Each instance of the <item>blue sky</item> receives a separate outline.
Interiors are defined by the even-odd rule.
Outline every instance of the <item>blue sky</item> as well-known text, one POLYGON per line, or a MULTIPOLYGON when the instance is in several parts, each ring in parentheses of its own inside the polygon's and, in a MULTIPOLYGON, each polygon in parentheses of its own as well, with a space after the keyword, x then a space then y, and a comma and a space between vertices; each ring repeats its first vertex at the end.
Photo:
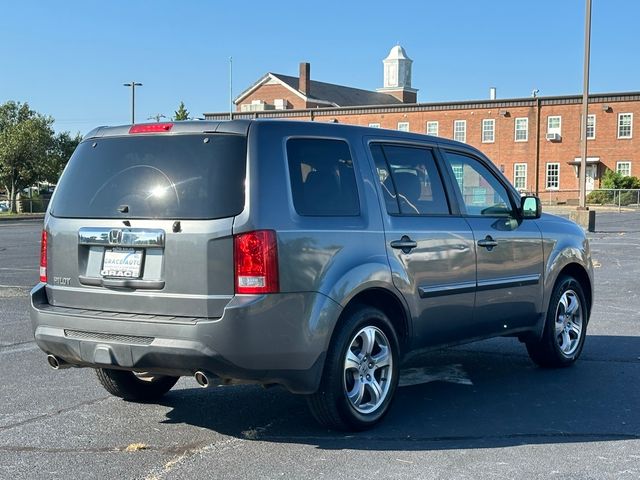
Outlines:
MULTIPOLYGON (((267 71, 297 75, 299 61, 310 61, 312 79, 370 89, 382 85, 382 60, 396 42, 400 42, 413 60, 413 86, 419 89, 419 102, 446 101, 487 98, 489 87, 496 86, 501 98, 529 96, 534 87, 543 95, 581 94, 585 0, 409 1, 399 2, 327 0, 320 2, 282 1, 100 1, 6 1, 0 2, 0 103, 9 100, 26 101, 35 109, 56 118, 55 129, 85 132, 98 125, 128 123, 130 119, 130 91, 121 84, 132 79, 145 85, 137 90, 136 117, 139 122, 158 112, 170 117, 182 99, 193 116, 229 109, 228 58, 233 55, 234 94, 238 94, 267 71)), ((591 92, 640 91, 640 3, 636 0, 593 0, 591 92)))

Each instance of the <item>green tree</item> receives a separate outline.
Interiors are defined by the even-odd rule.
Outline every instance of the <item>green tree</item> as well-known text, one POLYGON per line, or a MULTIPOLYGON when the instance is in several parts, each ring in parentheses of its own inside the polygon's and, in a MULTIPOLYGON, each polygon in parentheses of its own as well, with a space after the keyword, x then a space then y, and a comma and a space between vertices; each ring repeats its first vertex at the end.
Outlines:
POLYGON ((30 109, 27 103, 9 101, 0 106, 0 183, 8 193, 12 212, 16 212, 16 198, 19 191, 31 185, 44 175, 53 143, 52 118, 38 113, 30 109))
POLYGON ((625 176, 617 172, 611 170, 607 170, 603 176, 602 181, 602 188, 611 189, 635 189, 640 188, 640 181, 637 177, 631 176, 625 176))
MULTIPOLYGON (((638 199, 638 194, 634 191, 621 191, 617 192, 604 190, 591 192, 587 198, 588 203, 601 204, 613 204, 628 205, 632 203, 636 203, 638 199)), ((640 189, 640 179, 633 176, 625 176, 617 172, 607 169, 603 176, 601 184, 603 189, 622 190, 629 190, 640 189)))
POLYGON ((190 115, 184 104, 185 103, 181 101, 177 111, 174 112, 174 118, 172 118, 176 121, 179 121, 188 120, 190 115))
POLYGON ((56 184, 61 174, 69 159, 79 144, 82 140, 82 135, 78 132, 74 137, 69 132, 65 131, 57 134, 53 139, 52 143, 42 175, 42 179, 50 183, 56 184))

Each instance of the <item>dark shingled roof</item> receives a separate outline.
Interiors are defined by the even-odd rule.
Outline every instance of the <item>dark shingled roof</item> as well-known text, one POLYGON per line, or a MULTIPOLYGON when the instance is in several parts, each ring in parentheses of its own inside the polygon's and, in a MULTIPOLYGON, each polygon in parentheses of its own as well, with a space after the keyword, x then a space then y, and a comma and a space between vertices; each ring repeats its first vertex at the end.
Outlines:
MULTIPOLYGON (((307 92, 308 101, 319 100, 328 101, 340 107, 370 105, 378 105, 401 104, 400 100, 388 94, 376 92, 317 81, 311 80, 310 85, 310 92, 307 92)), ((299 78, 275 73, 270 73, 297 91, 299 87, 299 78)))

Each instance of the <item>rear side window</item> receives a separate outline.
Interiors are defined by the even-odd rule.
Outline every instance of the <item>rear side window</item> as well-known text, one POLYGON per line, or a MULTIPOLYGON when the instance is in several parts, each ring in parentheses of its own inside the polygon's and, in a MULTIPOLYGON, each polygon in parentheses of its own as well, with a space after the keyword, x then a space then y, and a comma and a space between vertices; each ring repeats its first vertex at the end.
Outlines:
POLYGON ((296 212, 300 215, 317 216, 359 216, 359 204, 353 164, 348 145, 345 141, 338 140, 295 138, 287 141, 287 154, 293 201, 296 212))
POLYGON ((430 149, 406 146, 388 145, 372 145, 372 152, 388 213, 406 215, 445 215, 450 213, 447 199, 433 153, 430 149))
POLYGON ((245 193, 246 136, 218 134, 199 135, 135 135, 87 140, 81 143, 72 156, 54 195, 51 214, 57 217, 84 218, 212 219, 235 216, 243 210, 245 193))

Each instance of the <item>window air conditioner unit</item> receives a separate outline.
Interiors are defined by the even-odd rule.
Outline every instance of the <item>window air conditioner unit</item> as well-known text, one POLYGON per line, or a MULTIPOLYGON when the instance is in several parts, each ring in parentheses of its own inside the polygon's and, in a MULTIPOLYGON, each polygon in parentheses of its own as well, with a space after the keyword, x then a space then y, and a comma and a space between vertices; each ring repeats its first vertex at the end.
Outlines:
POLYGON ((561 136, 559 133, 547 133, 546 136, 546 140, 552 142, 556 142, 560 141, 562 137, 561 136))

